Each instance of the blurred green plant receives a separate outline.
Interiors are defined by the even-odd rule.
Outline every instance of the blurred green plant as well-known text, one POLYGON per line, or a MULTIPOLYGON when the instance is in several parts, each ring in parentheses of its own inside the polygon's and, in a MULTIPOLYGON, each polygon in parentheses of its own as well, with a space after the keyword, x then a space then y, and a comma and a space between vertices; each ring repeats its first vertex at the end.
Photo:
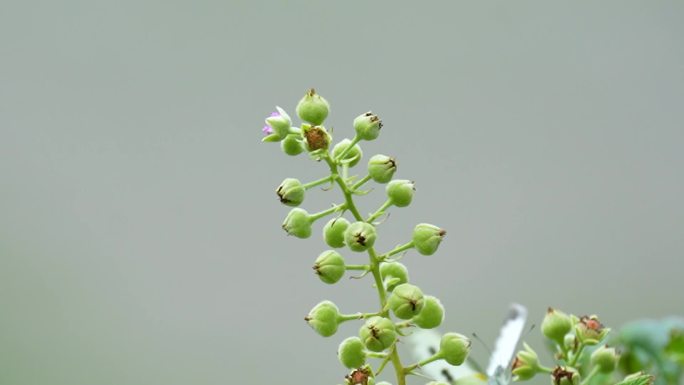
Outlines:
MULTIPOLYGON (((422 255, 433 255, 447 233, 435 225, 423 223, 416 225, 409 240, 386 252, 378 252, 375 247, 379 226, 391 207, 401 208, 411 204, 415 190, 413 181, 393 178, 397 168, 397 161, 392 157, 378 153, 369 159, 366 176, 349 175, 352 168, 357 165, 363 156, 360 143, 377 139, 383 126, 379 117, 371 112, 362 113, 353 120, 354 135, 352 139, 346 138, 333 145, 333 136, 323 125, 330 111, 330 104, 311 88, 296 106, 296 114, 302 121, 300 127, 295 127, 286 111, 279 107, 265 121, 263 142, 280 142, 282 151, 291 157, 307 152, 310 159, 323 162, 329 167, 325 176, 305 184, 294 178, 286 178, 276 190, 280 203, 292 207, 281 227, 290 235, 303 239, 311 237, 315 222, 332 216, 322 228, 323 240, 333 249, 347 248, 352 254, 367 253, 366 263, 348 263, 341 253, 335 250, 326 250, 319 254, 312 269, 324 284, 336 284, 347 271, 359 271, 360 275, 352 278, 372 277, 379 302, 378 308, 371 312, 342 313, 333 302, 326 300, 317 304, 304 319, 321 336, 328 337, 337 334, 339 324, 351 321, 363 321, 358 334, 345 339, 338 345, 338 357, 341 364, 351 371, 344 377, 347 384, 373 384, 389 363, 393 366, 397 385, 405 385, 407 375, 418 375, 417 369, 430 362, 443 360, 451 365, 461 365, 469 355, 471 341, 459 333, 447 333, 442 336, 439 350, 425 360, 404 366, 399 358, 397 342, 407 328, 416 327, 430 329, 439 326, 444 318, 444 310, 440 301, 433 296, 425 295, 419 287, 409 283, 408 269, 397 260, 412 248, 422 255), (315 213, 310 213, 300 207, 311 188, 324 185, 337 186, 342 193, 342 202, 315 213), (377 210, 364 217, 355 205, 355 198, 369 193, 370 189, 364 190, 364 185, 370 181, 385 185, 386 200, 377 210), (368 363, 369 358, 379 360, 375 368, 368 363)), ((377 384, 391 385, 385 381, 377 384)))
POLYGON ((623 326, 615 339, 615 343, 619 345, 622 351, 619 367, 624 373, 633 373, 639 371, 647 371, 655 374, 655 385, 675 385, 680 383, 684 369, 684 318, 670 317, 660 320, 652 320, 648 319, 634 321, 623 326))
POLYGON ((683 325, 675 322, 655 322, 641 321, 626 326, 615 337, 611 335, 611 329, 604 326, 596 315, 576 317, 550 307, 541 325, 541 331, 552 355, 553 365, 549 366, 542 365, 536 352, 527 343, 516 356, 512 365, 512 372, 515 381, 527 381, 538 375, 548 375, 553 385, 628 385, 677 384, 682 368, 682 330, 672 326, 683 325), (608 345, 609 340, 612 346, 618 345, 625 350, 620 354, 616 348, 608 345))

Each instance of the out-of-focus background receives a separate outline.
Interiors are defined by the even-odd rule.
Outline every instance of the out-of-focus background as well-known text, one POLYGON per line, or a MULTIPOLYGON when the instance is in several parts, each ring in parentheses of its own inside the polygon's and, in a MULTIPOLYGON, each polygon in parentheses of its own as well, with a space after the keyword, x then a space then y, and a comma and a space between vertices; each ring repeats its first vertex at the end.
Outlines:
MULTIPOLYGON (((381 152, 398 157, 398 177, 417 181, 417 192, 412 206, 394 210, 380 230, 379 249, 388 249, 408 239, 415 222, 433 222, 449 232, 438 253, 430 257, 409 253, 403 258, 415 283, 442 300, 448 310, 444 330, 478 334, 491 346, 510 301, 525 304, 538 325, 548 305, 579 314, 596 313, 613 329, 634 318, 683 314, 684 194, 684 5, 678 1, 530 2, 438 2, 70 1, 3 1, 0 8, 0 385, 31 385, 340 383, 346 372, 336 360, 336 345, 359 326, 347 324, 332 338, 317 337, 301 319, 318 300, 332 299, 346 312, 373 310, 377 302, 369 279, 345 280, 334 286, 323 285, 310 271, 314 259, 325 247, 318 228, 307 242, 286 236, 279 227, 288 210, 278 202, 273 191, 285 176, 309 181, 322 176, 326 168, 304 157, 286 157, 277 145, 260 143, 263 120, 278 105, 291 112, 307 88, 314 87, 333 104, 328 123, 337 138, 352 137, 351 120, 371 108, 386 124, 378 141, 362 144, 366 156, 381 152)), ((313 190, 303 206, 314 212, 340 200, 339 192, 313 190)), ((363 212, 371 212, 384 200, 382 186, 360 201, 363 212)), ((486 362, 487 351, 476 343, 472 355, 486 362)), ((541 348, 537 330, 525 337, 541 348)), ((346 252, 349 262, 365 257, 346 252)))

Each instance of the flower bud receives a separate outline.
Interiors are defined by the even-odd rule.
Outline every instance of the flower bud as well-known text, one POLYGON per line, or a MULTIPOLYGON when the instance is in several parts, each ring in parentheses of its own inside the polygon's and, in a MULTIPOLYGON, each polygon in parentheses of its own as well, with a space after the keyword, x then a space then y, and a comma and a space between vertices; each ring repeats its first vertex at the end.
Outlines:
POLYGON ((395 287, 388 301, 389 308, 392 310, 396 317, 404 320, 412 318, 420 313, 424 306, 424 296, 421 290, 416 286, 406 283, 404 283, 395 287))
POLYGON ((563 344, 565 335, 572 329, 572 323, 570 317, 561 311, 549 307, 541 325, 541 330, 543 335, 559 344, 563 344))
POLYGON ((552 385, 578 385, 580 382, 580 376, 576 369, 569 367, 563 367, 557 366, 553 371, 551 375, 551 381, 552 385))
POLYGON ((424 305, 422 310, 416 316, 412 318, 412 323, 423 329, 431 329, 439 326, 443 322, 444 316, 444 308, 440 301, 435 296, 426 295, 424 298, 424 305))
POLYGON ((280 200, 280 202, 288 206, 298 206, 303 202, 304 198, 305 190, 303 186, 300 181, 294 178, 285 178, 276 191, 276 192, 280 200))
POLYGON ((304 146, 300 138, 300 135, 296 134, 288 134, 281 143, 281 148, 284 153, 291 156, 296 156, 304 151, 304 146))
POLYGON ((415 226, 412 237, 413 245, 418 252, 423 255, 431 255, 435 253, 442 240, 446 234, 446 231, 431 224, 422 223, 415 226))
POLYGON ((582 316, 575 325, 575 333, 579 341, 589 346, 598 344, 607 334, 611 330, 603 326, 596 315, 592 315, 590 316, 582 316))
POLYGON ((313 125, 321 125, 329 114, 330 107, 328 102, 321 96, 317 94, 313 88, 308 90, 302 99, 298 103, 296 107, 296 112, 300 119, 313 125))
POLYGON ((331 336, 337 332, 340 315, 339 310, 335 304, 330 301, 324 300, 315 306, 305 318, 308 323, 316 332, 322 336, 327 337, 331 336))
POLYGON ((398 207, 406 207, 411 203, 413 195, 415 191, 415 187, 414 182, 407 180, 393 180, 386 186, 386 192, 388 197, 392 204, 398 207))
POLYGON ((307 238, 311 235, 312 227, 312 221, 307 211, 300 208, 294 208, 289 212, 282 225, 282 227, 288 234, 302 239, 307 238))
MULTIPOLYGON (((345 156, 342 160, 343 162, 346 161, 349 167, 355 166, 359 161, 362 158, 363 154, 359 145, 355 144, 345 155, 345 156)), ((347 149, 351 145, 351 140, 345 138, 334 146, 332 151, 332 155, 335 159, 347 149)))
POLYGON ((338 351, 338 358, 343 365, 348 368, 358 368, 365 364, 367 355, 363 343, 359 337, 348 337, 339 344, 338 351))
POLYGON ((320 254, 317 258, 313 267, 315 272, 324 283, 333 284, 339 281, 344 274, 346 270, 344 258, 337 252, 333 250, 327 250, 320 254))
POLYGON ((373 246, 377 236, 376 231, 374 226, 368 223, 361 221, 350 224, 345 232, 345 242, 352 251, 358 252, 362 252, 373 246))
POLYGON ((616 365, 618 360, 618 357, 615 349, 604 346, 601 346, 594 351, 591 356, 590 361, 592 365, 598 367, 600 372, 605 373, 609 373, 615 370, 616 365))
POLYGON ((305 146, 307 150, 311 152, 319 150, 327 150, 329 146, 332 139, 324 127, 320 126, 311 126, 306 124, 302 124, 301 130, 301 134, 304 139, 305 146))
POLYGON ((525 381, 530 379, 536 375, 539 371, 540 365, 537 354, 530 346, 523 342, 524 350, 518 352, 512 365, 512 373, 516 381, 525 381))
POLYGON ((574 334, 566 334, 564 338, 564 345, 566 349, 570 350, 574 350, 576 346, 577 342, 577 340, 574 334))
POLYGON ((398 262, 383 262, 380 266, 380 270, 381 276, 386 287, 386 290, 391 292, 398 285, 408 282, 408 272, 406 267, 402 264, 398 262))
POLYGON ((360 337, 367 349, 376 352, 380 352, 391 347, 397 337, 395 325, 390 319, 376 316, 369 318, 366 322, 360 329, 359 333, 360 337))
POLYGON ((440 349, 439 353, 445 361, 447 361, 450 365, 459 366, 464 362, 468 355, 470 350, 471 342, 468 338, 463 335, 456 333, 447 333, 442 336, 440 343, 440 349))
POLYGON ((291 120, 288 114, 280 107, 276 107, 277 112, 272 113, 265 121, 268 126, 263 128, 264 133, 272 134, 276 134, 281 140, 285 138, 288 134, 291 126, 291 120), (270 127, 270 130, 266 129, 270 127))
POLYGON ((370 369, 369 365, 365 365, 365 366, 354 370, 348 375, 345 376, 346 384, 349 385, 376 385, 375 380, 372 374, 372 370, 370 369))
POLYGON ((388 183, 392 178, 394 174, 397 169, 396 161, 392 158, 385 155, 377 154, 370 158, 367 167, 368 173, 372 180, 376 182, 381 184, 388 183))
POLYGON ((655 377, 646 373, 642 372, 637 372, 626 376, 623 380, 615 385, 653 385, 655 382, 655 377))
POLYGON ((330 219, 326 224, 323 229, 324 240, 328 246, 335 248, 339 248, 344 247, 345 243, 344 238, 345 231, 346 231, 350 224, 348 220, 343 217, 339 217, 330 219))
POLYGON ((357 135, 360 139, 369 141, 375 139, 379 136, 380 130, 382 127, 382 123, 378 116, 369 111, 365 113, 360 115, 354 119, 353 125, 357 135))

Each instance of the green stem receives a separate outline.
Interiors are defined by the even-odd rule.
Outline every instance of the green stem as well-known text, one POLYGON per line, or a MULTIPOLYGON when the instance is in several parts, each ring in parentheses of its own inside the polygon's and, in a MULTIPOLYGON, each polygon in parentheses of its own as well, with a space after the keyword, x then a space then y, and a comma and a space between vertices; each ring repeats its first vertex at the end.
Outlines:
POLYGON ((360 180, 350 187, 350 190, 354 191, 356 190, 364 184, 371 179, 370 175, 366 175, 365 177, 360 180))
POLYGON ((538 367, 539 371, 544 372, 550 374, 553 372, 553 369, 540 365, 538 367))
POLYGON ((582 353, 585 346, 586 345, 582 342, 581 341, 577 351, 577 352, 572 358, 569 363, 568 366, 574 367, 582 353))
POLYGON ((312 222, 338 211, 342 210, 346 208, 346 204, 339 204, 341 205, 336 205, 326 210, 313 214, 310 215, 310 219, 312 222))
POLYGON ((339 164, 340 160, 344 159, 344 158, 348 153, 348 152, 352 150, 355 145, 362 139, 357 136, 359 135, 355 135, 350 144, 347 148, 334 159, 335 164, 339 164))
MULTIPOLYGON (((378 257, 373 246, 367 250, 370 262, 369 267, 374 279, 376 289, 379 297, 381 310, 378 314, 383 317, 389 317, 389 311, 386 307, 387 303, 387 295, 382 280, 379 266, 381 261, 378 257)), ((330 159, 329 153, 322 156, 330 168, 331 176, 339 186, 343 193, 345 200, 345 209, 349 210, 353 216, 358 221, 363 221, 363 218, 356 207, 353 200, 353 193, 339 174, 336 162, 330 159)), ((395 344, 388 358, 392 361, 395 371, 397 379, 397 385, 406 385, 406 376, 399 356, 395 344)), ((352 148, 360 139, 356 135, 348 149, 352 148)), ((337 159, 342 159, 346 152, 343 152, 337 159)), ((379 370, 385 366, 383 365, 379 370)))
POLYGON ((590 380, 599 372, 599 367, 597 366, 595 366, 585 378, 581 381, 580 385, 585 385, 589 384, 590 380))
POLYGON ((316 186, 326 183, 331 182, 333 176, 329 175, 325 177, 314 181, 312 181, 302 185, 303 189, 309 189, 316 186))
POLYGON ((366 222, 370 223, 385 212, 385 210, 391 206, 392 204, 391 200, 386 200, 380 208, 367 219, 366 218, 366 222))
POLYGON ((403 245, 399 246, 392 250, 380 256, 382 257, 379 257, 383 260, 397 254, 410 249, 414 247, 414 245, 413 241, 411 241, 403 245))
POLYGON ((406 374, 410 373, 413 369, 419 368, 430 363, 443 358, 442 354, 437 353, 431 357, 412 365, 410 365, 405 368, 404 369, 404 373, 406 374))
POLYGON ((369 271, 370 267, 369 265, 345 265, 346 270, 369 271))
POLYGON ((375 313, 366 313, 346 314, 347 315, 341 314, 338 319, 341 323, 342 322, 353 320, 359 320, 368 318, 376 316, 378 316, 382 313, 377 312, 375 313))

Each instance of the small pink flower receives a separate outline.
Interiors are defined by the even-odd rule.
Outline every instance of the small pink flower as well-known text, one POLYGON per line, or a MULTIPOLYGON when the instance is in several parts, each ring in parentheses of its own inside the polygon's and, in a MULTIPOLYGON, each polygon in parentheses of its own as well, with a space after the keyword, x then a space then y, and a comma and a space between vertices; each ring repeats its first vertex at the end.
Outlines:
MULTIPOLYGON (((272 134, 273 132, 273 130, 271 126, 265 125, 262 129, 262 131, 266 136, 272 134)), ((277 112, 272 112, 270 115, 270 117, 276 117, 281 115, 277 112)))

